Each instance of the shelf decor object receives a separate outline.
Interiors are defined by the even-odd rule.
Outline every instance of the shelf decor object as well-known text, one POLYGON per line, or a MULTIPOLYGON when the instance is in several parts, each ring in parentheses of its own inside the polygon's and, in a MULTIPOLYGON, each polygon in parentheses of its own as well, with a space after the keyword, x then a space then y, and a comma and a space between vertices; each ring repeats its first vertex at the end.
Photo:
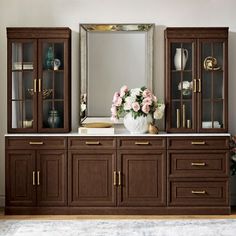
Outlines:
POLYGON ((7 52, 8 58, 8 133, 32 133, 43 132, 47 133, 54 132, 69 132, 71 128, 70 93, 71 67, 70 63, 71 55, 71 30, 65 27, 57 28, 7 28, 8 50, 7 52), (60 116, 60 122, 58 122, 58 118, 57 114, 50 114, 51 110, 56 110, 60 116), (57 118, 51 119, 52 116, 57 118), (50 123, 48 121, 50 117, 50 123), (33 122, 27 122, 33 120, 33 122))
POLYGON ((165 29, 165 93, 166 115, 166 128, 167 132, 187 132, 191 133, 196 132, 204 133, 211 132, 228 132, 228 27, 208 27, 204 28, 192 27, 170 27, 165 29))

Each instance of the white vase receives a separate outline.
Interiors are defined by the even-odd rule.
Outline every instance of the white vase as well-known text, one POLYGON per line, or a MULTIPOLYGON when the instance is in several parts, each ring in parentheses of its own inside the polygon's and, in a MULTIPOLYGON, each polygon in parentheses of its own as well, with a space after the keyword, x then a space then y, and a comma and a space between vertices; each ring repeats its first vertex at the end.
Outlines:
POLYGON ((148 130, 149 125, 152 121, 153 120, 151 115, 149 114, 146 116, 141 116, 134 118, 131 113, 129 113, 125 115, 124 120, 124 125, 127 130, 132 134, 139 134, 146 133, 148 130))
POLYGON ((180 48, 176 48, 176 52, 174 58, 174 63, 176 70, 184 70, 186 65, 186 63, 188 59, 188 50, 186 49, 180 48))

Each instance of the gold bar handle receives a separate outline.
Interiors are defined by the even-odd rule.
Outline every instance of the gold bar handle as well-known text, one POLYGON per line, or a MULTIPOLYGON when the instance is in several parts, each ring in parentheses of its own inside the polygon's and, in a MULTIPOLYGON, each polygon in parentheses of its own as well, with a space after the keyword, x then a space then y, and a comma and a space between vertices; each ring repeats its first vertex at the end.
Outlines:
POLYGON ((121 171, 118 171, 118 186, 121 186, 121 171))
POLYGON ((39 87, 39 89, 38 89, 40 93, 42 91, 41 84, 42 80, 41 82, 41 79, 38 79, 39 87))
POLYGON ((85 144, 88 145, 100 145, 100 142, 98 141, 86 141, 85 144))
POLYGON ((206 191, 205 190, 199 191, 192 190, 191 193, 194 194, 206 194, 206 191))
POLYGON ((206 163, 204 162, 193 162, 192 161, 191 166, 206 166, 206 163))
POLYGON ((113 183, 115 187, 117 185, 116 178, 117 174, 115 170, 113 173, 113 183))
POLYGON ((37 171, 37 184, 39 187, 40 183, 40 171, 37 171))
POLYGON ((199 82, 198 89, 199 94, 201 91, 201 79, 198 79, 198 84, 199 82))
POLYGON ((37 91, 37 81, 38 80, 34 79, 33 92, 36 93, 37 91))
POLYGON ((42 141, 38 142, 34 141, 36 142, 32 141, 30 141, 29 144, 32 145, 43 145, 44 143, 42 141))
POLYGON ((196 93, 197 91, 197 80, 195 79, 193 79, 193 92, 196 93))
POLYGON ((135 144, 136 145, 149 145, 151 143, 147 141, 145 142, 140 142, 136 141, 135 144))
POLYGON ((191 144, 194 145, 205 145, 207 143, 204 141, 192 141, 191 144))
POLYGON ((35 171, 33 171, 32 178, 32 183, 34 187, 35 185, 35 171))

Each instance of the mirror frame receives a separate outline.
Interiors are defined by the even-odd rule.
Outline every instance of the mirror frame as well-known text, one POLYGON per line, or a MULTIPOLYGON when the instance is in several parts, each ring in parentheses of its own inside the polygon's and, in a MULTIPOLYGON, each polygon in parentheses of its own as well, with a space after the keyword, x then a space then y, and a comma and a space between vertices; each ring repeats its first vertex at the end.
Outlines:
POLYGON ((79 88, 80 86, 79 95, 80 100, 79 109, 79 124, 81 124, 85 119, 90 117, 87 115, 88 109, 85 109, 84 114, 81 113, 81 109, 83 102, 87 107, 88 93, 88 47, 88 32, 117 32, 121 31, 126 32, 147 32, 147 47, 146 51, 147 59, 146 63, 147 73, 146 79, 147 83, 146 85, 152 92, 153 88, 153 68, 154 46, 154 32, 155 24, 149 24, 80 24, 80 35, 79 33, 80 38, 79 51, 80 65, 79 88))

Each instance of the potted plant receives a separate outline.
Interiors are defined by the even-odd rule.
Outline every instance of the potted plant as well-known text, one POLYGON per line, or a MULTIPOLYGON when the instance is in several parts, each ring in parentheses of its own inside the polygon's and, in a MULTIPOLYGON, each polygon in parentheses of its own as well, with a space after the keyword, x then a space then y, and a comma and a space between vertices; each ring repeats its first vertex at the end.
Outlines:
POLYGON ((163 116, 165 107, 164 103, 160 102, 154 95, 150 90, 145 87, 129 89, 126 85, 121 87, 120 92, 115 92, 113 98, 111 110, 111 117, 113 121, 117 121, 120 117, 124 117, 124 124, 127 129, 132 133, 146 133, 148 130, 149 124, 153 122, 153 119, 161 119, 163 116))

